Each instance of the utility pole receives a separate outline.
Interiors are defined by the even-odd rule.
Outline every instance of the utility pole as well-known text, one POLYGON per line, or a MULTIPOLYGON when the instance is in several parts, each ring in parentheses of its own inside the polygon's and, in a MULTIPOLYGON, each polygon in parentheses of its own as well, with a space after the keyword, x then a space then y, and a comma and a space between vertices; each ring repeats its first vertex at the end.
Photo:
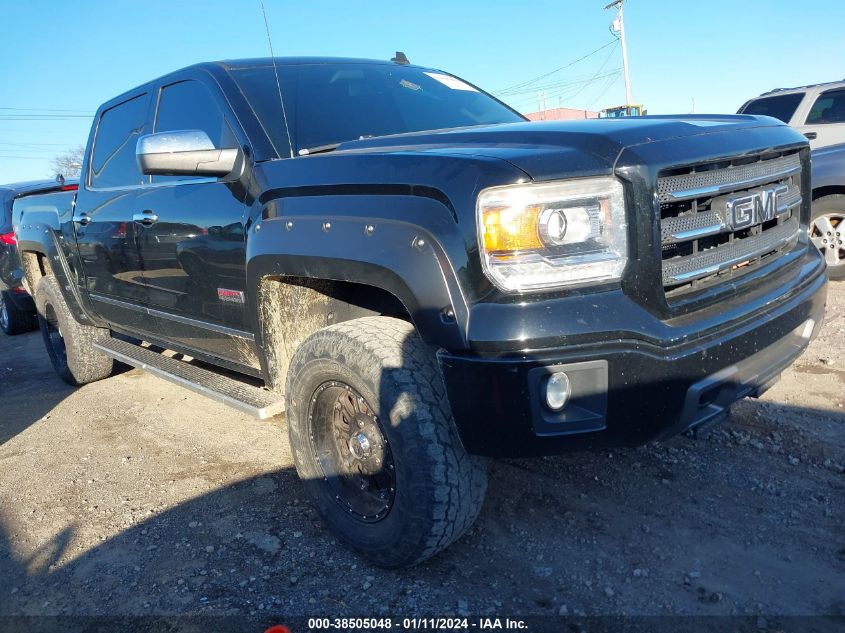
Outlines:
POLYGON ((614 33, 618 32, 621 42, 623 64, 623 68, 626 96, 626 105, 630 105, 632 102, 628 64, 627 47, 624 26, 623 6, 624 0, 615 0, 605 6, 605 10, 613 8, 617 8, 617 15, 612 28, 614 33))

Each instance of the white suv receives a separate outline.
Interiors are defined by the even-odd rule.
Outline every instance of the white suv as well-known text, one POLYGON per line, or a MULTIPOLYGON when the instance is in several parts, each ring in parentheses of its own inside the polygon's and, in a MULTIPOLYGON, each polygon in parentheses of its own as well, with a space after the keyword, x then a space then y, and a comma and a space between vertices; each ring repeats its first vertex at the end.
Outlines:
POLYGON ((741 114, 765 115, 774 117, 788 124, 804 134, 808 138, 813 149, 841 143, 845 143, 845 81, 840 81, 788 89, 775 89, 745 103, 737 112, 741 114))

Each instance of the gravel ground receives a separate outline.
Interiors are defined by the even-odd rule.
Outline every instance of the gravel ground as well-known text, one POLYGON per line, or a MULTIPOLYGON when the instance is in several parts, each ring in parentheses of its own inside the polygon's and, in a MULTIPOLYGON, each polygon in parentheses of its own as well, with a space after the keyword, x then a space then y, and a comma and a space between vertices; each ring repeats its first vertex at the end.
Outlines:
POLYGON ((37 332, 0 341, 0 615, 196 614, 383 615, 389 614, 556 615, 656 614, 745 615, 845 614, 845 517, 843 513, 845 437, 845 284, 831 284, 826 326, 802 358, 762 400, 738 402, 728 423, 699 441, 684 437, 638 449, 492 462, 487 502, 472 532, 440 556, 409 571, 387 571, 371 567, 338 545, 306 502, 292 464, 283 423, 257 421, 134 369, 74 391, 53 375, 37 332))

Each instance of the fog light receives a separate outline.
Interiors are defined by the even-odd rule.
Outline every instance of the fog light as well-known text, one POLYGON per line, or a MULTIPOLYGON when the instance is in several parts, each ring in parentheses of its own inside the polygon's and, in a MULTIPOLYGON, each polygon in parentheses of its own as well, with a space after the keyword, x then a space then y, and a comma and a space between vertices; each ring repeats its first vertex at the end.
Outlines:
POLYGON ((815 319, 809 319, 803 324, 797 327, 795 330, 796 333, 800 333, 800 336, 806 340, 809 341, 813 336, 816 324, 815 319))
POLYGON ((552 374, 546 382, 545 393, 546 406, 553 411, 559 411, 565 407, 571 394, 571 385, 570 380, 566 373, 562 372, 557 372, 552 374))

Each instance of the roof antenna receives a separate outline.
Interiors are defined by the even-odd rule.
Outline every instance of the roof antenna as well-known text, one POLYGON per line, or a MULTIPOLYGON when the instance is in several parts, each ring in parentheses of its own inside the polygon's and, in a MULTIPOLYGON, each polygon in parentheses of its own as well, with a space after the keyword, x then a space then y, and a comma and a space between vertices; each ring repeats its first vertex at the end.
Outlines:
POLYGON ((395 56, 390 61, 400 65, 409 65, 410 63, 405 53, 400 51, 396 51, 395 56))
POLYGON ((266 12, 263 0, 259 0, 262 12, 274 71, 283 118, 285 129, 290 147, 290 158, 294 157, 293 145, 288 124, 284 102, 282 97, 282 93, 279 76, 272 43, 266 12))

